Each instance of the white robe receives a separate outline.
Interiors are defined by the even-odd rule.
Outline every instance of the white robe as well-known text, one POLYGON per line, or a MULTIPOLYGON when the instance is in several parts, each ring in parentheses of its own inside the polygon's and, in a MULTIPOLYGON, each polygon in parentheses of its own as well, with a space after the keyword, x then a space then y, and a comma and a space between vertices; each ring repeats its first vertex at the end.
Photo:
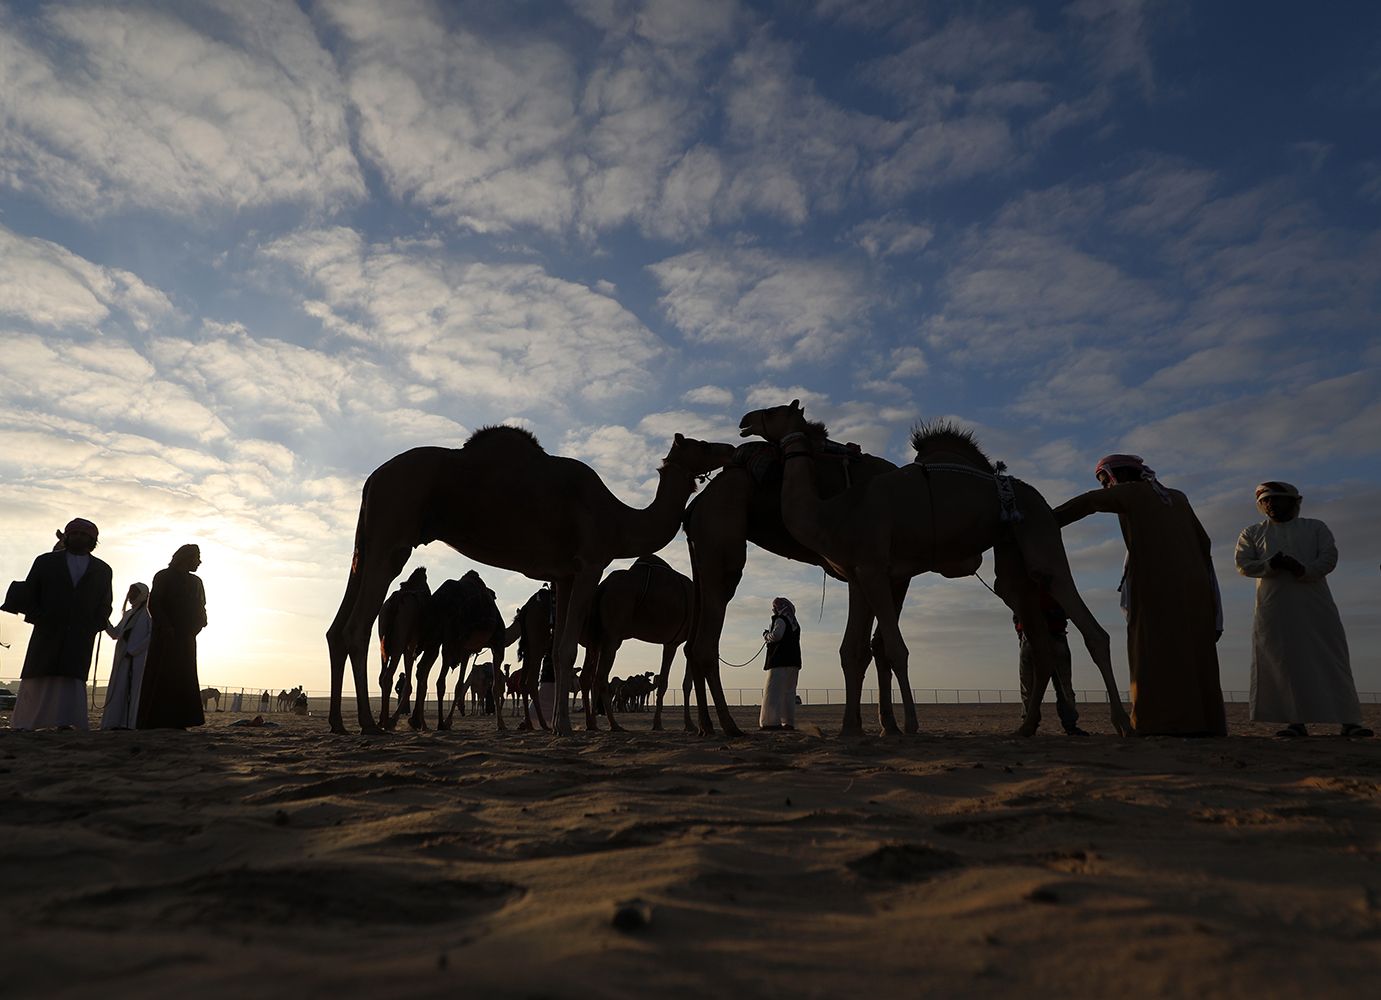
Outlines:
POLYGON ((122 618, 120 624, 106 633, 117 639, 111 677, 107 687, 106 701, 101 720, 101 729, 134 729, 138 710, 140 691, 152 629, 150 617, 145 604, 128 610, 122 618))
POLYGON ((1338 556, 1333 536, 1323 521, 1299 518, 1280 524, 1267 520, 1243 529, 1237 544, 1235 558, 1240 574, 1257 579, 1249 717, 1255 721, 1290 723, 1360 723, 1361 715, 1344 629, 1325 577, 1335 568, 1338 556), (1307 569, 1302 577, 1270 568, 1269 559, 1278 552, 1296 558, 1307 569))

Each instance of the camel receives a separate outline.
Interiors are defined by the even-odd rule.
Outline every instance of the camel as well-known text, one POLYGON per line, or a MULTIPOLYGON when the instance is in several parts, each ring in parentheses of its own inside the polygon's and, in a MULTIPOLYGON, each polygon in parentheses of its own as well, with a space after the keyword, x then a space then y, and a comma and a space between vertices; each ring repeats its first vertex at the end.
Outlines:
POLYGON ((582 699, 586 710, 586 730, 598 730, 592 693, 603 702, 610 729, 618 732, 622 728, 615 719, 612 699, 602 696, 622 642, 633 639, 662 645, 663 653, 656 688, 656 707, 651 729, 661 731, 663 703, 668 677, 677 648, 684 643, 689 632, 693 594, 693 582, 655 555, 640 557, 630 568, 611 572, 598 587, 580 642, 587 647, 581 673, 582 699))
MULTIPOLYGON (((502 662, 505 630, 492 593, 475 570, 469 570, 458 580, 446 580, 432 595, 428 603, 420 658, 416 667, 417 691, 410 723, 413 729, 426 729, 424 717, 426 684, 432 666, 440 656, 440 668, 437 680, 437 729, 450 729, 455 706, 453 701, 451 714, 445 714, 444 692, 447 675, 453 667, 460 667, 461 682, 466 677, 465 669, 473 655, 486 648, 492 650, 494 662, 502 662)), ((502 713, 498 711, 498 729, 505 729, 502 713)))
POLYGON ((538 695, 542 665, 552 652, 555 600, 551 589, 544 585, 531 596, 517 612, 505 635, 507 644, 517 643, 520 665, 513 674, 516 684, 508 689, 521 705, 524 719, 519 728, 523 730, 533 730, 532 711, 535 707, 538 724, 544 730, 549 728, 538 695))
MULTIPOLYGON (((1040 621, 1040 592, 1048 590, 1080 632, 1107 688, 1114 729, 1124 736, 1133 732, 1113 677, 1108 636, 1085 605, 1074 582, 1059 529, 1049 505, 1034 487, 1007 476, 985 456, 971 435, 947 423, 920 427, 912 435, 916 461, 828 498, 821 497, 814 482, 814 461, 795 461, 813 455, 825 439, 823 426, 808 423, 798 399, 787 405, 754 411, 742 417, 741 434, 761 436, 779 445, 784 452, 782 518, 791 534, 825 557, 833 569, 860 590, 877 622, 888 660, 899 681, 906 686, 908 651, 898 626, 902 586, 919 573, 968 564, 975 572, 985 550, 994 549, 995 592, 1022 621, 1040 621)), ((1054 662, 1052 645, 1045 629, 1033 628, 1026 631, 1037 658, 1037 675, 1028 713, 1017 734, 1032 736, 1039 724, 1040 702, 1054 662)), ((868 645, 867 626, 859 627, 851 608, 844 644, 861 650, 868 645)))
POLYGON ((221 692, 217 689, 213 687, 208 687, 200 690, 200 696, 204 707, 214 700, 216 707, 216 711, 220 711, 220 706, 221 692))
POLYGON ((393 729, 399 717, 408 712, 414 662, 422 646, 431 591, 427 581, 425 567, 418 567, 383 605, 378 620, 381 666, 379 681, 381 692, 380 727, 393 729), (390 693, 394 690, 394 675, 401 661, 404 669, 398 683, 399 699, 397 713, 389 714, 390 693))
MULTIPOLYGON (((329 721, 333 732, 345 733, 341 707, 344 670, 348 658, 354 675, 358 725, 364 733, 380 733, 369 704, 367 662, 369 635, 391 581, 399 575, 413 547, 439 539, 476 562, 522 573, 532 579, 554 581, 556 593, 555 663, 558 691, 569 690, 579 634, 601 575, 612 560, 655 552, 673 539, 697 479, 724 465, 734 453, 731 445, 702 442, 677 434, 659 470, 659 484, 653 502, 641 511, 619 502, 593 470, 577 460, 548 454, 530 431, 498 425, 477 430, 459 450, 424 446, 400 454, 375 470, 364 483, 349 577, 340 607, 326 633, 332 678, 329 721)), ((560 735, 571 735, 568 698, 558 698, 553 729, 560 735)))
POLYGON ((459 710, 459 714, 465 715, 465 699, 468 693, 472 699, 472 709, 477 716, 487 711, 486 704, 493 691, 495 671, 493 661, 485 663, 474 663, 465 677, 457 686, 453 706, 459 710))
MULTIPOLYGON (((692 565, 694 596, 691 624, 685 647, 689 682, 693 677, 698 701, 698 732, 703 736, 714 733, 706 699, 706 683, 724 733, 732 737, 744 735, 730 714, 720 678, 720 641, 727 609, 744 571, 747 541, 784 558, 821 567, 827 575, 843 580, 825 558, 796 539, 783 524, 781 494, 783 472, 778 448, 761 442, 741 446, 733 460, 686 509, 685 528, 692 565)), ((857 447, 828 442, 812 455, 817 489, 827 498, 897 468, 891 461, 862 452, 857 447)), ((862 734, 861 695, 871 651, 843 645, 839 651, 847 685, 842 732, 845 736, 862 734)), ((879 655, 879 719, 885 732, 900 733, 891 702, 890 677, 884 654, 879 655)), ((850 584, 848 602, 850 618, 866 630, 872 624, 866 600, 850 584)), ((918 730, 909 684, 902 686, 907 732, 918 730)), ((689 696, 684 713, 689 717, 689 696)))

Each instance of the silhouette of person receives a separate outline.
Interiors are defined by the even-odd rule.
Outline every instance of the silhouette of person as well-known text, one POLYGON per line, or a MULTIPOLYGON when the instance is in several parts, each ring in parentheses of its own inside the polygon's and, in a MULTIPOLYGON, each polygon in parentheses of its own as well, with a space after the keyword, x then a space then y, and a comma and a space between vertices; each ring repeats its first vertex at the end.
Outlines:
POLYGON ((166 728, 183 728, 202 725, 205 721, 197 670, 196 636, 207 624, 205 592, 201 579, 192 572, 202 564, 198 545, 188 543, 176 551, 167 567, 154 576, 149 606, 153 629, 146 665, 137 720, 139 729, 166 728))
POLYGON ((1266 481, 1255 488, 1255 500, 1266 520, 1246 527, 1239 536, 1234 557, 1239 573, 1257 580, 1253 628, 1250 715, 1251 720, 1288 723, 1277 735, 1285 737, 1306 737, 1308 722, 1340 724, 1342 736, 1373 736, 1372 730, 1363 727, 1345 632, 1325 577, 1336 567, 1338 553, 1332 534, 1322 520, 1297 517, 1303 499, 1295 486, 1281 481, 1266 481))
MULTIPOLYGON (((1072 661, 1067 636, 1068 619, 1062 607, 1046 593, 1041 593, 1042 622, 1035 623, 1035 627, 1047 627, 1055 657, 1054 669, 1051 679, 1056 695, 1056 710, 1066 735, 1083 736, 1088 734, 1077 725, 1078 713, 1072 686, 1072 661)), ((1013 614, 1013 623, 1019 640, 1019 674, 1024 716, 1028 710, 1033 684, 1035 655, 1022 622, 1013 614)))
POLYGON ((764 669, 767 674, 760 711, 760 729, 793 729, 796 703, 795 694, 801 666, 800 629, 792 602, 783 596, 773 600, 771 625, 763 632, 767 651, 764 669))
POLYGON ((1215 644, 1221 633, 1221 614, 1208 537, 1183 492, 1164 487, 1139 456, 1118 454, 1103 457, 1094 470, 1102 488, 1073 498, 1053 510, 1061 528, 1096 512, 1117 513, 1127 551, 1122 589, 1127 612, 1133 724, 1138 735, 1222 736, 1227 734, 1215 644))
POLYGON ((85 730, 89 728, 85 686, 97 634, 108 626, 113 604, 111 567, 92 554, 99 536, 96 524, 77 517, 67 524, 55 549, 36 558, 24 583, 8 593, 4 609, 22 615, 34 626, 23 663, 20 688, 11 719, 11 728, 24 730, 53 727, 85 730))
POLYGON ((106 629, 107 635, 116 640, 113 662, 101 723, 101 729, 134 729, 143 675, 152 629, 152 625, 147 606, 149 586, 138 582, 130 585, 125 602, 127 606, 118 625, 106 629))

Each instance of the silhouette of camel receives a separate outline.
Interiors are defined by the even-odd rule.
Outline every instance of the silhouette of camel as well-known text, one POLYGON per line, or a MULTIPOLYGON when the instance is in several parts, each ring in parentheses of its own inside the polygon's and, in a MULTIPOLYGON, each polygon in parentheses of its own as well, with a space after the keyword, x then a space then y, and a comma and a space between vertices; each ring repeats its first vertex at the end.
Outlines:
POLYGON ((379 680, 381 691, 380 727, 393 729, 399 717, 408 711, 408 695, 412 689, 411 678, 416 657, 423 643, 431 591, 427 581, 425 567, 418 567, 384 604, 379 614, 378 627, 382 665, 379 680), (401 661, 403 667, 397 713, 389 714, 390 695, 394 689, 394 675, 401 661))
MULTIPOLYGON (((453 667, 460 667, 459 682, 463 688, 466 667, 475 653, 487 648, 493 650, 494 662, 502 662, 505 632, 494 594, 474 570, 469 570, 458 580, 447 580, 432 594, 428 607, 420 658, 416 666, 417 689, 414 707, 409 723, 413 729, 426 729, 424 718, 426 683, 432 666, 440 655, 441 663, 436 685, 437 699, 437 729, 451 729, 451 714, 446 714, 444 697, 446 677, 453 667)), ((501 713, 497 713, 499 730, 506 729, 501 713)))
MULTIPOLYGON (((678 647, 684 643, 689 632, 693 594, 693 582, 655 555, 640 557, 631 567, 610 573, 599 585, 581 640, 587 649, 580 675, 587 730, 598 730, 591 693, 603 703, 611 731, 623 729, 615 720, 612 699, 603 695, 621 644, 629 638, 662 645, 663 651, 656 689, 657 698, 652 730, 661 731, 663 702, 671 665, 678 647)), ((623 686, 628 691, 629 678, 623 686)))
MULTIPOLYGON (((547 454, 532 434, 519 428, 500 426, 479 429, 460 449, 416 448, 392 458, 369 476, 363 488, 350 572, 340 607, 327 633, 332 680, 330 723, 333 732, 345 733, 340 707, 346 658, 354 673, 358 725, 367 733, 381 732, 368 705, 367 662, 369 635, 391 581, 400 573, 413 547, 439 539, 475 561, 523 573, 535 580, 554 580, 557 606, 555 662, 558 690, 568 690, 579 633, 601 575, 611 560, 654 552, 674 538, 696 478, 724 465, 732 454, 732 446, 695 441, 678 434, 659 471, 659 485, 651 506, 638 511, 617 500, 591 468, 576 460, 547 454)), ((571 734, 568 699, 558 698, 553 728, 559 735, 571 734)))
POLYGON ((542 664, 552 651, 555 604, 554 595, 549 587, 543 587, 532 594, 516 614, 505 635, 507 644, 517 643, 520 665, 512 674, 518 683, 508 689, 522 706, 523 721, 518 728, 525 730, 534 729, 531 710, 535 709, 538 723, 543 729, 549 728, 538 695, 542 664))
MULTIPOLYGON (((1112 671, 1109 638, 1083 602, 1071 575, 1058 524, 1043 497, 1026 483, 1001 475, 969 434, 946 424, 920 428, 912 435, 917 461, 829 498, 822 497, 814 484, 813 461, 802 461, 822 446, 823 428, 808 423, 798 400, 788 405, 749 412, 741 420, 741 433, 759 435, 780 445, 784 454, 782 516, 791 534, 826 557, 835 569, 861 591, 877 621, 892 669, 906 690, 908 651, 898 625, 901 586, 913 576, 948 566, 978 568, 983 551, 994 549, 995 592, 1023 622, 1041 621, 1040 592, 1048 590, 1080 631, 1107 687, 1113 724, 1120 734, 1131 735, 1130 720, 1122 707, 1112 671)), ((1027 629, 1037 665, 1029 711, 1018 733, 1030 737, 1039 725, 1039 704, 1054 665, 1054 651, 1047 629, 1027 629)), ((867 646, 867 627, 858 628, 851 610, 844 646, 867 646)))

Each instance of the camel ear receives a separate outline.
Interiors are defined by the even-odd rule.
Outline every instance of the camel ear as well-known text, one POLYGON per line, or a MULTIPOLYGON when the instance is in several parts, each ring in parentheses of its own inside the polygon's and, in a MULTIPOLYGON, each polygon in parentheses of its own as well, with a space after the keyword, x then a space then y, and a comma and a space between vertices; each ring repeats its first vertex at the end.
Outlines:
POLYGON ((791 404, 791 408, 795 410, 800 410, 800 399, 793 399, 791 404))
POLYGON ((684 443, 684 436, 679 432, 674 433, 674 441, 677 445, 684 443))

